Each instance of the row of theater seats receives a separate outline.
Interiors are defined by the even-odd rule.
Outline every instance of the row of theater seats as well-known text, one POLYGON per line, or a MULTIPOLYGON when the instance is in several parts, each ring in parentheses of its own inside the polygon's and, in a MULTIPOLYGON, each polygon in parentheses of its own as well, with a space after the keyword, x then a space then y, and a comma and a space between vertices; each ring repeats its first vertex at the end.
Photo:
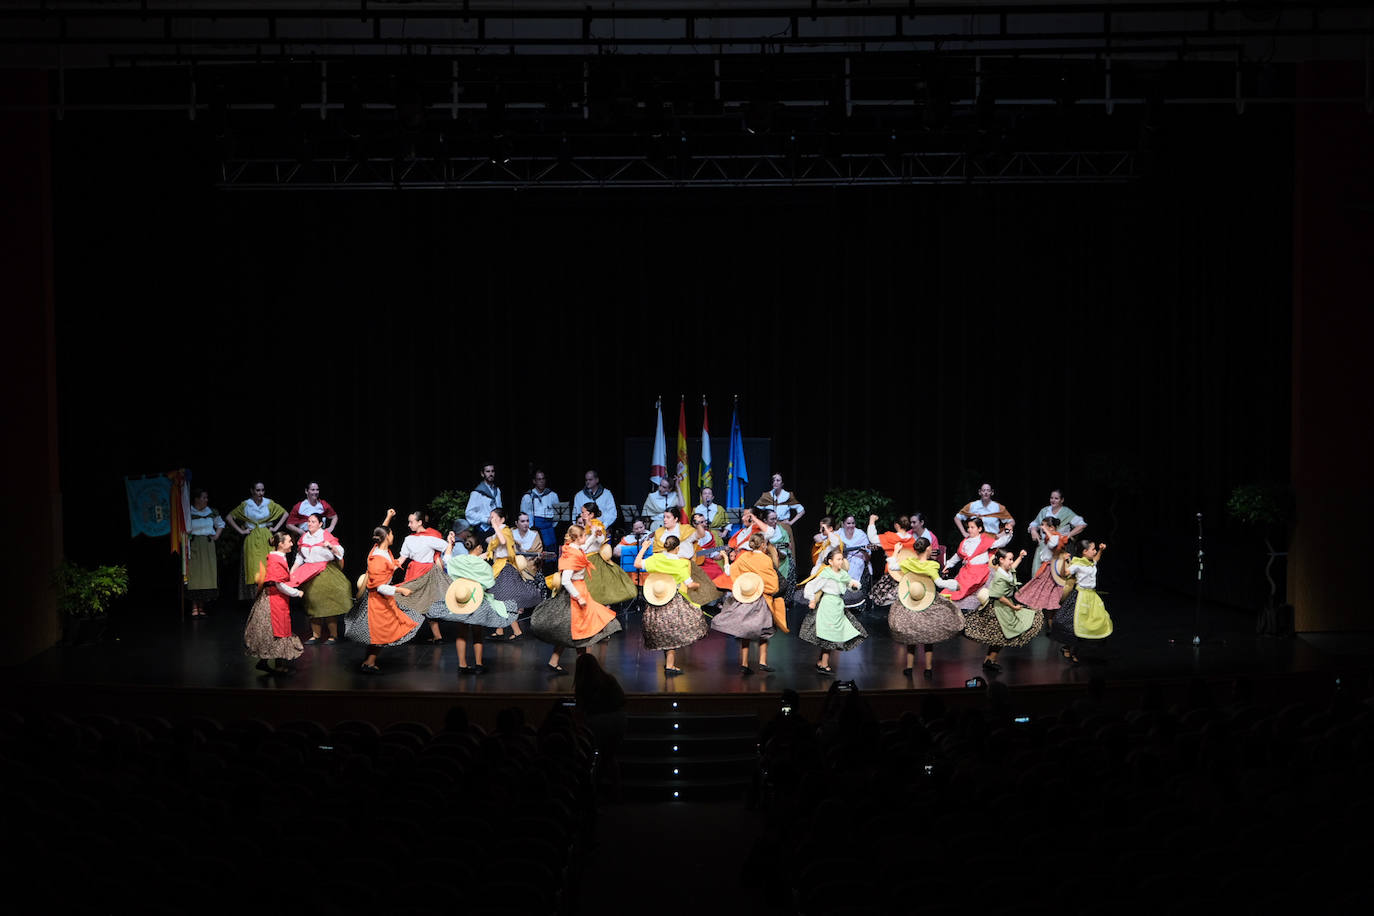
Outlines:
POLYGON ((860 693, 832 694, 819 724, 784 716, 764 728, 759 798, 766 810, 767 829, 745 869, 745 878, 780 911, 817 916, 887 913, 1267 913, 1298 907, 1329 913, 1364 908, 1368 833, 1374 820, 1374 716, 1369 701, 1338 691, 1328 705, 1259 706, 1247 701, 1243 683, 1235 695, 1220 703, 1198 688, 1184 704, 1167 708, 1148 697, 1138 709, 1117 709, 1102 689, 1054 714, 1019 723, 1006 694, 991 696, 987 710, 946 711, 937 695, 898 721, 877 721, 860 693))
POLYGON ((273 726, 256 719, 221 723, 205 717, 174 723, 155 717, 119 719, 101 715, 0 714, 0 785, 4 794, 6 864, 25 888, 73 913, 254 910, 299 913, 452 913, 550 914, 576 911, 578 862, 595 833, 594 759, 589 733, 557 710, 534 730, 511 708, 493 733, 468 725, 458 710, 437 735, 421 723, 399 723, 382 730, 359 720, 328 727, 308 720, 273 726))

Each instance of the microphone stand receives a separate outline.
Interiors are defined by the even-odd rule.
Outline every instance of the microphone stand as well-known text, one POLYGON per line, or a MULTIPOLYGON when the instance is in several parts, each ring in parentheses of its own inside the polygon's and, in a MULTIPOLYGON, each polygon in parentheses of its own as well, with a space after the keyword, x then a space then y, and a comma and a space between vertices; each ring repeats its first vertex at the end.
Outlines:
POLYGON ((1206 645, 1216 646, 1225 645, 1225 641, 1204 636, 1202 629, 1202 593, 1205 559, 1202 512, 1196 513, 1197 530, 1195 598, 1193 614, 1191 639, 1172 638, 1168 641, 1173 645, 1186 645, 1196 650, 1206 645))

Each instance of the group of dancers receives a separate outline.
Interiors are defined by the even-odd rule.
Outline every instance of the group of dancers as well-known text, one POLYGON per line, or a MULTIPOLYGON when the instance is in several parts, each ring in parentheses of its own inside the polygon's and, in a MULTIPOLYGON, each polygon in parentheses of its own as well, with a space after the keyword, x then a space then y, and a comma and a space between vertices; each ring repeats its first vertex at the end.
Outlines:
POLYGON ((768 641, 788 629, 787 604, 794 601, 807 606, 796 636, 817 647, 816 673, 833 676, 836 657, 869 637, 856 612, 866 606, 885 608, 892 638, 907 648, 904 675, 912 677, 923 652, 923 678, 931 679, 936 645, 964 635, 986 646, 983 668, 999 672, 998 655, 1045 632, 1059 642, 1063 659, 1076 664, 1080 641, 1105 638, 1113 624, 1096 589, 1097 566, 1107 545, 1082 536, 1085 521, 1065 507, 1059 490, 1030 527, 1037 570, 1023 585, 1016 574, 1028 551, 1008 549, 1016 524, 985 487, 955 518, 962 539, 948 556, 919 513, 899 517, 881 534, 875 514, 861 533, 852 518, 822 518, 810 552, 809 575, 797 580, 801 562, 790 525, 771 507, 742 511, 739 524, 727 532, 712 528, 706 515, 668 506, 651 534, 641 519, 614 545, 596 502, 584 502, 556 552, 547 550, 525 512, 511 528, 505 508, 491 507, 484 526, 440 535, 421 510, 407 515, 408 532, 394 555, 393 509, 373 531, 366 572, 351 584, 342 572, 343 547, 327 528, 324 513, 307 515, 300 533, 278 528, 265 534, 268 552, 255 579, 258 589, 245 631, 245 645, 265 673, 288 674, 306 645, 336 643, 340 617, 344 638, 367 646, 361 671, 378 675, 381 652, 419 637, 442 643, 441 623, 454 624, 459 676, 484 674, 483 643, 490 639, 520 639, 529 634, 553 647, 545 666, 552 676, 567 673, 560 660, 568 647, 580 654, 624 629, 615 608, 643 601, 643 648, 662 652, 665 676, 679 675, 678 651, 716 631, 739 641, 740 674, 752 675, 751 650, 758 669, 769 673, 768 641), (312 636, 304 642, 291 631, 290 598, 300 598, 311 620, 312 636))

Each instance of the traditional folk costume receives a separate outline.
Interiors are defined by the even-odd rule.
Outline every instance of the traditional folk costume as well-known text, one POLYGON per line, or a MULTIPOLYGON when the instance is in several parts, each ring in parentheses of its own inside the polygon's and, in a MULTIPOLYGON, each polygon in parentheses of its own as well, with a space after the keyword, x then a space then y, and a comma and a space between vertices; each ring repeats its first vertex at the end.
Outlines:
POLYGON ((708 580, 721 589, 731 588, 732 577, 725 572, 720 560, 724 552, 723 538, 708 528, 700 537, 693 528, 690 535, 682 541, 684 548, 690 548, 693 555, 693 561, 705 574, 708 580))
POLYGON ((648 519, 661 518, 664 512, 671 507, 683 508, 680 494, 675 489, 666 494, 661 494, 656 490, 648 494, 641 510, 641 516, 648 519))
POLYGON ((885 553, 886 559, 882 576, 875 575, 869 591, 869 598, 875 608, 892 605, 896 600, 898 583, 902 558, 898 554, 903 550, 913 550, 916 537, 909 531, 901 532, 894 530, 878 534, 875 523, 869 523, 867 535, 869 541, 880 546, 885 553))
POLYGON ((728 516, 724 507, 714 502, 708 505, 703 503, 696 506, 692 514, 701 514, 706 520, 707 528, 715 532, 719 538, 724 539, 724 533, 729 525, 728 516))
POLYGON ((779 522, 788 522, 796 515, 801 514, 804 510, 804 506, 796 500, 795 495, 784 488, 776 492, 769 490, 764 492, 755 503, 755 507, 765 513, 770 509, 776 512, 779 522))
POLYGON ((195 604, 203 605, 218 598, 218 558, 214 536, 225 528, 225 523, 216 510, 208 506, 203 509, 198 509, 192 506, 188 521, 189 544, 188 569, 186 586, 188 598, 195 604))
MULTIPOLYGON (((452 609, 442 595, 437 605, 430 603, 425 611, 425 616, 434 619, 493 629, 509 626, 517 617, 518 609, 493 595, 492 590, 496 581, 490 565, 478 555, 449 554, 445 561, 445 571, 451 582, 458 579, 467 580, 481 587, 480 600, 475 599, 460 609, 461 613, 452 609)), ((411 593, 412 611, 419 608, 422 602, 415 602, 417 594, 411 593)))
MULTIPOLYGON (((437 530, 428 527, 410 534, 403 540, 398 560, 409 561, 404 574, 402 584, 411 590, 411 596, 396 596, 397 604, 409 613, 417 613, 427 616, 439 616, 444 609, 444 597, 451 583, 442 563, 447 543, 437 530)), ((455 545, 455 550, 463 549, 461 545, 455 545)))
POLYGON ((551 547, 558 543, 555 534, 555 525, 558 518, 558 508, 559 498, 557 493, 551 489, 539 490, 532 488, 521 497, 520 512, 525 514, 530 518, 531 529, 537 532, 543 544, 551 547))
POLYGON ((312 504, 307 498, 294 504, 288 513, 285 524, 289 526, 294 526, 304 532, 309 515, 320 515, 322 522, 322 527, 327 527, 327 521, 337 517, 337 513, 329 503, 322 499, 312 504))
POLYGON ((406 643, 416 635, 424 616, 423 612, 402 609, 395 600, 396 590, 389 582, 399 565, 386 548, 375 547, 368 556, 364 588, 345 620, 345 636, 350 640, 373 647, 394 646, 406 643))
MULTIPOLYGON (((1085 519, 1066 506, 1062 506, 1056 511, 1047 505, 1035 515, 1030 527, 1034 529, 1039 527, 1039 523, 1048 516, 1056 518, 1061 536, 1067 539, 1068 533, 1072 528, 1087 526, 1085 519)), ((1033 558, 1037 568, 1047 559, 1052 551, 1044 543, 1040 543, 1033 558)))
POLYGON ((960 543, 952 563, 963 562, 963 566, 956 575, 957 589, 946 589, 942 594, 949 598, 961 609, 967 611, 977 609, 978 601, 975 593, 989 580, 989 552, 1006 544, 1010 539, 1010 533, 995 537, 984 532, 977 535, 965 538, 960 543))
POLYGON ((288 662, 304 654, 301 640, 291 632, 289 597, 299 596, 301 592, 289 584, 290 574, 284 552, 274 551, 268 553, 263 562, 263 580, 258 588, 257 597, 250 611, 244 633, 245 654, 263 659, 277 658, 288 662))
POLYGON ((284 508, 264 496, 261 500, 251 499, 245 500, 230 513, 230 517, 249 531, 242 544, 242 575, 239 585, 239 598, 245 600, 253 599, 257 593, 257 581, 260 569, 270 551, 269 538, 272 527, 286 515, 284 508))
MULTIPOLYGON (((966 624, 963 614, 946 596, 936 595, 924 609, 918 611, 910 608, 900 600, 893 600, 889 611, 888 622, 894 640, 905 645, 924 644, 928 649, 935 644, 960 635, 966 624)), ((946 588, 954 584, 952 580, 941 579, 939 564, 933 560, 923 560, 907 557, 901 561, 899 568, 904 574, 915 574, 931 581, 927 588, 946 588)))
POLYGON ((495 508, 504 508, 500 487, 493 487, 482 479, 470 492, 463 518, 475 532, 491 534, 490 513, 495 508))
POLYGON ((1062 574, 1056 568, 1056 564, 1060 564, 1063 557, 1063 547, 1068 538, 1058 534, 1048 534, 1042 547, 1047 546, 1050 550, 1030 581, 1016 592, 1016 600, 1020 603, 1042 611, 1058 610, 1063 596, 1062 574))
POLYGON ((314 618, 328 618, 348 613, 353 601, 352 588, 342 570, 343 547, 335 536, 321 528, 313 535, 307 531, 298 538, 296 562, 292 570, 291 585, 303 591, 306 614, 314 618))
POLYGON ((853 581, 847 572, 838 572, 828 566, 803 588, 808 602, 818 593, 822 595, 815 609, 809 609, 798 632, 799 639, 818 646, 824 651, 845 651, 864 640, 868 634, 862 625, 844 605, 843 595, 853 581))
POLYGON ((745 603, 741 601, 732 593, 727 593, 722 600, 720 609, 709 623, 711 629, 742 640, 766 641, 774 635, 775 626, 787 632, 784 601, 776 595, 779 588, 779 580, 771 558, 765 553, 743 549, 731 565, 731 577, 736 580, 750 573, 758 575, 764 584, 757 600, 745 603))
POLYGON ((1004 604, 998 599, 1005 598, 1011 599, 1017 589, 1018 584, 1012 571, 1004 570, 1000 566, 993 568, 988 584, 988 602, 980 608, 965 614, 965 636, 993 649, 1026 646, 1043 628, 1043 615, 1041 611, 1030 608, 1015 609, 1004 604))
POLYGON ((974 518, 980 519, 984 525, 984 533, 996 536, 999 532, 1003 521, 1012 521, 1013 517, 1000 503, 990 500, 985 503, 980 500, 975 500, 968 503, 958 512, 956 517, 961 521, 966 522, 974 518))
POLYGON ((587 503, 595 504, 600 510, 600 518, 603 524, 615 522, 619 517, 619 510, 610 491, 599 485, 594 491, 585 489, 579 491, 573 495, 571 518, 575 521, 579 516, 583 505, 587 503))
POLYGON ((556 646, 584 647, 606 639, 623 628, 613 611, 593 598, 587 582, 588 573, 594 578, 600 573, 593 568, 587 555, 578 545, 570 544, 562 548, 558 565, 561 589, 536 607, 528 622, 529 631, 538 639, 556 646), (587 600, 585 608, 573 596, 579 595, 587 600))
POLYGON ((597 602, 609 606, 632 600, 638 596, 638 586, 623 569, 607 560, 600 550, 606 542, 607 534, 606 526, 598 519, 592 519, 587 525, 580 548, 586 555, 593 573, 586 583, 592 596, 597 602))
POLYGON ((514 610, 535 607, 544 597, 545 593, 536 577, 531 573, 521 569, 517 560, 518 548, 510 528, 503 524, 493 534, 487 549, 487 558, 492 561, 492 573, 496 581, 490 592, 492 597, 507 603, 514 610))
POLYGON ((1067 586, 1060 605, 1054 616, 1051 629, 1053 638, 1071 647, 1081 640, 1104 639, 1114 631, 1113 622, 1096 590, 1097 567, 1095 562, 1081 557, 1074 557, 1070 562, 1066 570, 1067 577, 1073 578, 1076 587, 1067 586))
MULTIPOLYGON (((699 640, 707 634, 709 625, 692 595, 694 590, 686 587, 685 582, 692 578, 693 566, 689 560, 675 555, 657 554, 644 558, 645 569, 649 574, 660 573, 672 578, 678 589, 667 603, 660 605, 650 603, 643 614, 643 634, 644 648, 651 650, 664 650, 681 648, 699 640)), ((646 591, 652 584, 651 580, 646 586, 646 591)))

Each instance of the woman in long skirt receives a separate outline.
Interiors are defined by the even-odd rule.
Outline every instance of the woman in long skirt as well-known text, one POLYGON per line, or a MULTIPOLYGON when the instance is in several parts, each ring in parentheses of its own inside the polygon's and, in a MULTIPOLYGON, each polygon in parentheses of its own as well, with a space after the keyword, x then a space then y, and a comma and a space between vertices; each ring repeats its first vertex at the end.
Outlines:
POLYGON ((835 670, 829 665, 831 652, 845 651, 867 638, 867 632, 850 611, 844 606, 843 595, 846 589, 858 589, 860 584, 849 575, 848 562, 842 548, 832 548, 826 559, 826 567, 805 586, 804 593, 808 600, 810 609, 804 619, 798 633, 800 639, 818 646, 821 652, 816 668, 817 673, 828 676, 833 675, 835 670))
POLYGON ((491 562, 495 583, 490 593, 492 597, 506 603, 507 607, 516 612, 510 621, 511 633, 507 637, 502 629, 495 630, 492 637, 514 640, 522 636, 518 618, 520 612, 535 607, 544 597, 544 591, 536 578, 526 570, 528 560, 520 556, 512 531, 507 525, 504 509, 497 507, 490 512, 489 523, 493 529, 493 535, 488 539, 486 557, 491 562))
POLYGON ((201 486, 192 490, 192 502, 188 523, 189 545, 187 595, 192 605, 192 617, 207 617, 207 605, 218 598, 218 569, 217 542, 226 524, 216 510, 209 506, 208 491, 201 486))
POLYGON ((351 640, 367 645, 367 655, 361 666, 362 674, 380 675, 377 660, 381 647, 403 645, 418 633, 423 614, 408 612, 397 605, 395 596, 409 596, 411 592, 407 586, 393 586, 389 583, 399 565, 389 550, 395 538, 388 525, 395 514, 395 509, 389 509, 382 525, 374 529, 372 536, 373 547, 368 557, 366 574, 353 609, 345 618, 345 636, 351 640))
POLYGON ((897 586, 901 576, 900 565, 905 556, 902 552, 913 550, 917 538, 911 532, 911 523, 908 515, 895 518, 893 530, 879 534, 876 527, 879 516, 871 513, 868 523, 867 535, 870 542, 881 547, 886 557, 886 564, 883 570, 874 569, 874 579, 869 591, 869 599, 875 608, 893 605, 897 595, 897 586))
POLYGON ((301 641, 291 631, 289 597, 300 597, 301 591, 289 585, 290 575, 285 554, 292 547, 293 541, 290 532, 270 532, 265 539, 269 551, 263 562, 263 576, 244 631, 244 641, 246 654, 260 658, 255 668, 270 674, 289 675, 295 671, 290 662, 304 653, 301 641), (271 666, 269 659, 277 659, 277 668, 271 666))
POLYGON ((1084 538, 1078 545, 1079 556, 1073 558, 1065 573, 1075 581, 1075 587, 1067 590, 1052 622, 1051 631, 1053 637, 1062 643, 1061 653, 1065 659, 1075 663, 1079 661, 1076 652, 1079 641, 1104 639, 1114 631, 1113 622, 1096 590, 1097 578, 1097 565, 1107 546, 1084 538))
POLYGON ((664 669, 667 676, 682 674, 676 663, 676 651, 703 638, 709 630, 707 621, 693 598, 689 597, 698 584, 692 577, 692 562, 676 554, 681 544, 676 536, 668 536, 663 543, 664 552, 645 557, 651 544, 642 545, 634 566, 649 573, 644 586, 647 605, 643 618, 643 639, 645 649, 664 651, 664 669), (657 591, 669 578, 674 585, 669 598, 669 591, 657 591))
POLYGON ((996 659, 1002 649, 1025 646, 1041 631, 1043 624, 1043 612, 1019 604, 1014 598, 1018 585, 1013 571, 1026 556, 1024 549, 1014 556, 1007 548, 996 548, 993 552, 992 572, 989 578, 986 595, 988 601, 975 611, 965 613, 965 635, 986 646, 986 653, 982 668, 992 672, 1002 671, 996 659))
POLYGON ((1016 592, 1016 600, 1023 605, 1044 611, 1057 610, 1061 603, 1064 584, 1057 566, 1062 564, 1066 539, 1058 533, 1058 520, 1051 516, 1043 519, 1036 530, 1041 549, 1036 552, 1039 557, 1042 551, 1048 551, 1031 580, 1016 592))
MULTIPOLYGON (((758 642, 758 668, 766 672, 775 670, 767 664, 768 642, 774 634, 778 615, 774 607, 783 603, 776 595, 779 585, 778 575, 769 555, 764 552, 765 538, 760 532, 750 537, 747 547, 740 550, 731 565, 732 591, 723 597, 720 609, 710 622, 710 628, 739 640, 741 674, 748 675, 754 673, 749 664, 750 643, 758 642)), ((779 623, 786 632, 785 615, 779 623)))
POLYGON ((916 556, 903 559, 899 565, 904 577, 897 590, 897 600, 892 602, 888 617, 889 627, 893 638, 907 647, 905 676, 912 676, 916 658, 916 648, 919 643, 924 649, 923 677, 927 680, 933 679, 933 652, 935 644, 960 635, 966 624, 963 614, 946 596, 936 594, 936 590, 956 586, 953 580, 939 578, 939 564, 931 558, 932 547, 925 538, 917 538, 912 546, 916 556))
POLYGON ((486 630, 511 626, 518 612, 514 607, 491 594, 496 582, 492 569, 480 555, 459 552, 455 546, 456 537, 450 532, 448 552, 444 555, 446 570, 451 583, 440 610, 430 610, 430 617, 458 623, 456 642, 458 673, 480 675, 486 671, 483 661, 483 643, 486 630), (467 666, 467 649, 470 642, 472 646, 474 666, 467 666))
POLYGON ((270 550, 268 535, 279 530, 285 521, 287 513, 281 506, 265 496, 265 485, 260 481, 253 485, 249 498, 237 506, 228 516, 228 522, 243 538, 241 558, 240 598, 245 600, 253 598, 257 593, 257 579, 260 567, 270 550))
POLYGON ((292 585, 301 589, 304 595, 305 610, 310 619, 312 634, 305 645, 316 645, 322 641, 323 626, 328 625, 328 638, 323 640, 327 644, 337 643, 337 619, 350 611, 352 600, 352 589, 342 570, 343 547, 334 535, 322 528, 322 515, 316 513, 305 517, 305 533, 300 536, 296 561, 292 571, 292 585))
POLYGON ((529 620, 530 631, 539 639, 552 644, 554 648, 547 664, 549 674, 560 675, 568 673, 560 664, 561 654, 567 646, 575 647, 579 656, 585 653, 588 646, 606 640, 621 629, 621 624, 611 609, 593 599, 586 578, 589 571, 596 576, 583 545, 586 532, 580 525, 574 524, 566 531, 558 565, 561 589, 536 607, 529 620))
POLYGON ((403 596, 397 604, 409 612, 419 611, 429 618, 431 637, 426 641, 433 644, 443 643, 443 639, 437 618, 445 611, 444 599, 451 582, 444 568, 444 556, 451 543, 429 524, 429 516, 422 510, 416 510, 408 514, 407 523, 410 532, 403 540, 397 559, 405 566, 401 584, 411 590, 411 596, 403 596))

